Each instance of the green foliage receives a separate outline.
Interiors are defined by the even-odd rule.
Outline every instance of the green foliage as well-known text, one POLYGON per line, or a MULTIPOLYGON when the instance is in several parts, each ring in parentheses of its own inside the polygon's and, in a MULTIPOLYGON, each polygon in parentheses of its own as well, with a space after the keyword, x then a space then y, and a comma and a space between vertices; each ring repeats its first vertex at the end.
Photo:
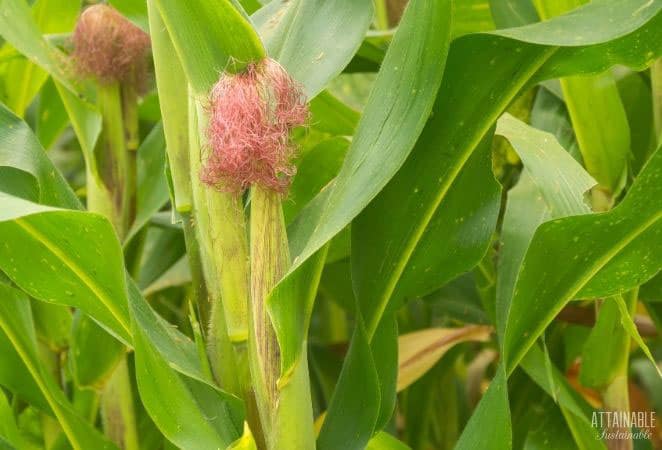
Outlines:
POLYGON ((504 337, 504 347, 508 369, 512 370, 517 363, 557 312, 569 301, 575 298, 594 298, 622 293, 644 283, 659 271, 662 261, 655 249, 659 247, 662 236, 662 212, 658 207, 661 185, 657 182, 662 165, 662 152, 657 151, 649 161, 621 204, 611 211, 606 213, 571 217, 549 221, 538 228, 524 258, 516 284, 504 337), (563 265, 548 265, 550 259, 567 262, 563 265))
MULTIPOLYGON (((659 410, 662 305, 662 151, 660 147, 662 27, 662 0, 272 0, 112 0, 108 3, 151 36, 150 75, 141 100, 132 97, 126 80, 111 85, 77 76, 70 37, 83 4, 77 0, 0 0, 0 449, 204 449, 331 450, 480 449, 511 450, 612 448, 593 419, 595 410, 659 410), (209 92, 222 72, 238 73, 266 56, 278 61, 302 87, 310 107, 309 123, 290 132, 297 173, 282 196, 254 188, 244 195, 218 191, 200 181, 200 169, 208 155, 209 92), (129 117, 137 110, 139 147, 128 151, 129 117), (135 183, 115 183, 120 160, 135 183), (121 154, 108 164, 110 149, 121 154)), ((633 448, 652 448, 652 442, 636 441, 633 448)))

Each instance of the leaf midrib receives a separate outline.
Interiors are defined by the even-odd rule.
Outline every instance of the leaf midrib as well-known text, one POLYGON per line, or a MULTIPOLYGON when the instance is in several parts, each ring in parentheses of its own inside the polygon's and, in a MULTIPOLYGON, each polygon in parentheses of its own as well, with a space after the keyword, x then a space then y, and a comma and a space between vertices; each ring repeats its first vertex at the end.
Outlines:
POLYGON ((11 327, 6 326, 4 320, 0 320, 0 326, 7 336, 15 349, 26 366, 32 377, 46 399, 53 412, 57 417, 58 421, 62 427, 65 434, 75 449, 83 449, 77 439, 77 437, 70 425, 59 403, 50 389, 46 386, 46 382, 39 368, 34 365, 32 360, 27 353, 27 349, 20 345, 19 340, 16 335, 12 331, 11 327))
POLYGON ((405 247, 402 257, 398 262, 387 284, 383 294, 378 300, 377 314, 370 318, 367 324, 366 329, 369 341, 371 341, 391 297, 410 259, 434 215, 471 155, 491 126, 496 120, 513 97, 551 56, 560 47, 550 47, 541 53, 537 59, 521 77, 510 91, 513 95, 508 95, 495 107, 494 111, 484 123, 483 127, 477 132, 469 143, 467 149, 458 162, 451 168, 450 175, 440 187, 438 194, 425 213, 405 247))
MULTIPOLYGON (((603 253, 602 257, 597 258, 594 264, 590 265, 586 271, 561 295, 557 297, 562 300, 550 310, 550 314, 547 314, 546 319, 557 315, 569 300, 573 298, 590 280, 627 246, 662 218, 662 211, 659 211, 629 233, 623 238, 614 243, 610 250, 603 253)), ((516 353, 511 363, 511 367, 507 367, 507 374, 510 375, 514 369, 524 357, 535 340, 527 339, 525 336, 524 339, 529 341, 521 350, 516 353)), ((545 320, 528 334, 528 336, 538 336, 547 325, 549 321, 545 320)), ((503 335, 508 337, 508 326, 507 324, 503 335)), ((508 358, 504 355, 504 359, 508 365, 508 358)))
POLYGON ((17 225, 54 255, 89 289, 94 293, 94 294, 108 310, 117 322, 127 334, 127 336, 131 336, 131 332, 127 323, 123 320, 122 315, 113 303, 112 299, 103 292, 103 288, 98 285, 93 279, 86 274, 84 270, 66 255, 57 245, 52 242, 35 228, 22 218, 20 218, 13 221, 17 225))
POLYGON ((410 357, 398 364, 400 369, 407 367, 423 359, 425 356, 450 344, 459 343, 465 340, 470 340, 474 336, 476 339, 484 333, 488 333, 492 331, 492 326, 476 325, 470 325, 450 332, 436 339, 423 348, 411 355, 410 357))

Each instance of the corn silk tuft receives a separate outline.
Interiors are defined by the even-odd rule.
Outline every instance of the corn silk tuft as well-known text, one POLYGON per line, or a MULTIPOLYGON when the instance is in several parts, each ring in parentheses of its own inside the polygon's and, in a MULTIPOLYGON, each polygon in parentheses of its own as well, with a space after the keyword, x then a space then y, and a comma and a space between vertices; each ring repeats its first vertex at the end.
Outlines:
POLYGON ((144 91, 147 80, 150 40, 149 35, 128 20, 112 7, 102 4, 96 4, 85 9, 79 18, 73 34, 73 44, 74 48, 72 56, 77 72, 84 77, 95 77, 100 83, 108 84, 116 81, 133 84, 138 91, 144 91))
POLYGON ((309 110, 301 85, 291 78, 281 65, 269 58, 248 65, 245 71, 235 74, 223 73, 211 91, 209 111, 207 159, 202 169, 201 178, 204 183, 226 192, 241 193, 253 184, 281 193, 286 191, 296 171, 292 161, 295 151, 290 135, 293 128, 304 125, 309 116, 309 110))

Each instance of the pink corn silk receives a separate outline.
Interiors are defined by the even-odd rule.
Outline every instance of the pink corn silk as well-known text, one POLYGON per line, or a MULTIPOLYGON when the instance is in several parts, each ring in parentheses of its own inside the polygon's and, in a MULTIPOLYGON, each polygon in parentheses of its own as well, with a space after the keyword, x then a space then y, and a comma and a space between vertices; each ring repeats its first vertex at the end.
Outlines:
POLYGON ((118 81, 133 83, 138 89, 143 89, 147 71, 147 57, 150 47, 150 36, 133 24, 112 7, 102 4, 96 4, 85 9, 79 18, 73 34, 74 51, 72 56, 78 72, 81 76, 93 76, 103 83, 118 81))
POLYGON ((269 189, 282 193, 286 191, 296 170, 291 162, 295 149, 290 139, 290 133, 293 128, 303 125, 308 120, 309 110, 301 86, 291 78, 278 63, 269 58, 249 65, 244 72, 236 74, 223 74, 212 89, 209 110, 209 122, 207 131, 208 147, 208 156, 201 173, 201 179, 204 183, 226 192, 241 193, 254 183, 269 189))

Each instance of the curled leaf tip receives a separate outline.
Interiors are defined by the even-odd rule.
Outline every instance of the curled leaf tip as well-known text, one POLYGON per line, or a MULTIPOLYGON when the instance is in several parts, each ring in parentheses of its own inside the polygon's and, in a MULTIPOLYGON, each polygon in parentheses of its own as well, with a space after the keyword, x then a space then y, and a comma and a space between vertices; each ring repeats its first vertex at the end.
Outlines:
POLYGON ((73 44, 74 48, 72 56, 78 73, 83 76, 92 76, 102 83, 108 83, 116 81, 132 83, 139 89, 144 87, 148 67, 147 58, 150 48, 150 36, 123 16, 116 9, 104 4, 96 4, 85 9, 80 16, 76 25, 73 35, 73 44))
POLYGON ((253 183, 277 192, 285 192, 296 170, 292 162, 295 148, 290 139, 290 134, 293 128, 304 125, 309 115, 309 109, 301 86, 289 76, 285 69, 272 59, 265 59, 259 62, 249 64, 244 72, 235 74, 223 73, 210 93, 209 122, 207 131, 208 155, 200 177, 203 182, 222 191, 241 193, 253 183))

